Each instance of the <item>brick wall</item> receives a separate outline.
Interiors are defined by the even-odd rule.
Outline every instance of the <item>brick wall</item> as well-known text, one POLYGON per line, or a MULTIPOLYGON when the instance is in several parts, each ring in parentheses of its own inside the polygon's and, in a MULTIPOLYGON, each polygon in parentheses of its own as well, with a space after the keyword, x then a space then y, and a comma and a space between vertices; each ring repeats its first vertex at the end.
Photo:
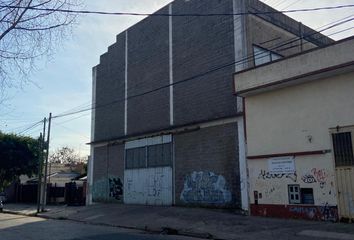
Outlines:
POLYGON ((181 205, 191 205, 221 207, 238 207, 240 204, 240 191, 237 134, 237 122, 214 127, 204 128, 200 130, 188 133, 180 134, 174 136, 175 152, 175 172, 176 204, 181 205))
POLYGON ((122 202, 123 198, 123 190, 124 168, 124 145, 114 145, 102 147, 96 147, 94 150, 94 157, 93 180, 93 201, 108 201, 110 202, 115 201, 122 202))
MULTIPOLYGON (((128 97, 146 92, 169 84, 169 17, 149 17, 138 23, 128 30, 128 97)), ((170 122, 169 115, 169 87, 150 94, 128 100, 128 134, 138 133, 161 128, 168 127, 170 122)), ((156 12, 163 14, 168 14, 168 6, 156 12)))
MULTIPOLYGON (((172 26, 173 66, 174 82, 180 81, 225 64, 231 64, 234 60, 233 16, 221 16, 219 17, 173 17, 172 26)), ((128 98, 169 84, 169 17, 148 17, 127 30, 128 34, 128 98)), ((232 95, 232 75, 234 71, 234 66, 229 66, 186 83, 174 86, 174 107, 175 125, 180 125, 230 116, 236 114, 236 97, 232 95)), ((169 87, 140 97, 129 99, 127 120, 128 136, 170 127, 170 116, 169 87)), ((97 70, 96 107, 120 99, 124 99, 125 81, 125 31, 117 36, 117 42, 108 48, 108 52, 102 55, 97 70)), ((110 105, 96 109, 95 132, 95 141, 117 138, 124 136, 124 100, 110 105)), ((173 13, 209 13, 232 12, 232 0, 220 1, 212 1, 196 0, 188 2, 179 0, 172 3, 173 13)), ((168 14, 168 5, 156 13, 168 14)))
MULTIPOLYGON (((234 37, 235 30, 240 34, 239 29, 234 29, 233 16, 215 16, 209 17, 180 16, 172 18, 173 82, 177 82, 192 78, 188 81, 174 86, 173 94, 174 108, 174 125, 182 125, 232 116, 237 113, 237 100, 233 94, 233 79, 235 54, 234 37), (206 72, 228 64, 232 65, 207 74, 206 72)), ((169 31, 169 17, 163 16, 154 16, 146 18, 128 29, 128 68, 125 69, 125 47, 126 36, 125 32, 118 35, 116 43, 109 47, 107 52, 101 56, 100 63, 97 67, 96 100, 95 141, 106 140, 124 137, 124 122, 125 70, 128 74, 128 98, 169 84, 169 69, 170 63, 169 48, 170 44, 169 31), (99 107, 119 99, 119 102, 99 107)), ((170 116, 169 87, 154 92, 128 100, 128 111, 127 118, 128 135, 140 134, 170 127, 170 116)), ((252 44, 255 43, 267 48, 280 41, 291 38, 299 32, 299 26, 296 21, 282 14, 266 15, 248 16, 246 21, 247 37, 247 53, 252 55, 252 44), (264 45, 261 44, 277 37, 281 38, 277 41, 271 41, 264 45)), ((195 0, 191 1, 177 0, 172 3, 172 14, 205 13, 233 13, 233 0, 216 1, 212 0, 195 0)), ((271 8, 256 0, 245 1, 249 11, 271 11, 271 8)), ((279 53, 287 55, 300 51, 298 47, 279 53)), ((168 14, 169 5, 156 12, 162 14, 168 14)), ((320 40, 321 44, 331 42, 326 37, 320 40)), ((313 31, 304 26, 305 33, 313 31)), ((244 1, 236 1, 240 5, 244 1)), ((242 59, 242 55, 235 58, 242 59)))
POLYGON ((110 104, 114 101, 124 99, 125 95, 125 35, 124 33, 117 36, 117 42, 110 47, 108 52, 101 56, 100 63, 97 67, 96 88, 96 105, 95 130, 94 137, 95 141, 104 140, 124 135, 124 101, 117 101, 116 103, 110 104))
MULTIPOLYGON (((173 17, 173 53, 174 75, 174 83, 206 72, 219 66, 234 62, 234 53, 233 16, 205 17, 195 17, 173 17)), ((232 95, 232 75, 234 71, 234 66, 230 66, 181 84, 174 86, 174 108, 175 124, 177 125, 229 116, 236 113, 236 97, 232 95)), ((221 1, 214 1, 196 0, 187 2, 182 0, 173 2, 173 14, 186 13, 218 13, 222 12, 229 13, 233 11, 231 0, 221 1)))

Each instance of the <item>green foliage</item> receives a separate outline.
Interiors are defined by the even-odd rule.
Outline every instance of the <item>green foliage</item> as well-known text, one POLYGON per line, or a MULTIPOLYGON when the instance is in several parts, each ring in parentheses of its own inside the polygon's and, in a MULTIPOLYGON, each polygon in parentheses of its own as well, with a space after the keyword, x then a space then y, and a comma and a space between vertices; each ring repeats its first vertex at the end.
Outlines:
POLYGON ((18 179, 20 175, 27 175, 30 177, 37 172, 38 168, 39 158, 39 140, 31 138, 32 137, 19 136, 12 134, 4 134, 0 132, 0 191, 13 181, 18 179))

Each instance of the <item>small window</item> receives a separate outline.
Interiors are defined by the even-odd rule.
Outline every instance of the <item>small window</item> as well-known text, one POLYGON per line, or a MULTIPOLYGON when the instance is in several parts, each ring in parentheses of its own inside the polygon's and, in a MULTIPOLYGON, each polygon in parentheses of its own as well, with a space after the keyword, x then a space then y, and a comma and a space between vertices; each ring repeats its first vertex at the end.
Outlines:
POLYGON ((352 136, 351 132, 344 132, 340 133, 336 133, 332 134, 333 145, 335 162, 336 167, 347 166, 354 166, 353 146, 352 141, 352 136))
POLYGON ((288 185, 289 202, 291 204, 299 204, 301 203, 300 192, 300 186, 298 185, 288 185))
POLYGON ((266 49, 257 46, 253 46, 254 56, 254 62, 255 66, 261 65, 269 62, 274 61, 278 59, 282 58, 282 56, 276 53, 266 49))
POLYGON ((311 188, 300 188, 300 185, 288 185, 289 203, 292 204, 314 204, 314 200, 313 189, 311 188))
POLYGON ((314 200, 313 189, 311 188, 301 188, 301 203, 304 204, 314 204, 314 200))

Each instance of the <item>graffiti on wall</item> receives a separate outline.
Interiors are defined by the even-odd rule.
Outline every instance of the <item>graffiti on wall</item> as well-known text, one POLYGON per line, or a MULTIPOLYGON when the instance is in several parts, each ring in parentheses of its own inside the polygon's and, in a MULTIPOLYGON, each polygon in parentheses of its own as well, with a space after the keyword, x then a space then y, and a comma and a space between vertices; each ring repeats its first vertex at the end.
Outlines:
POLYGON ((311 172, 317 181, 318 182, 320 183, 320 187, 323 188, 327 181, 327 180, 328 175, 325 169, 319 169, 313 168, 311 171, 311 172))
POLYGON ((122 200, 123 194, 123 185, 120 178, 109 178, 109 197, 118 200, 122 200))
POLYGON ((122 200, 123 194, 123 184, 120 178, 115 176, 112 176, 108 178, 102 178, 98 180, 94 181, 92 191, 93 200, 96 201, 103 201, 122 200))
POLYGON ((312 174, 304 174, 306 175, 302 176, 302 178, 301 178, 304 183, 306 183, 310 184, 315 183, 317 182, 315 178, 312 174))
POLYGON ((164 176, 163 174, 161 175, 151 175, 149 176, 148 187, 148 196, 153 197, 160 197, 161 193, 162 195, 163 187, 163 182, 164 176))
POLYGON ((97 180, 93 182, 92 191, 92 193, 93 201, 105 201, 107 198, 107 181, 103 178, 98 180, 97 180))
POLYGON ((125 180, 124 185, 124 202, 130 204, 162 205, 172 205, 172 198, 173 194, 172 189, 172 167, 161 167, 159 168, 135 169, 125 170, 124 176, 125 180))
POLYGON ((261 170, 258 176, 258 179, 268 180, 271 179, 281 179, 283 178, 288 179, 294 182, 297 182, 297 174, 296 172, 292 173, 275 173, 277 174, 271 173, 265 170, 261 170))
POLYGON ((307 173, 301 177, 302 181, 305 183, 310 184, 315 183, 319 183, 320 187, 320 188, 324 188, 327 182, 327 179, 329 175, 325 169, 320 169, 314 168, 308 173, 307 173))
POLYGON ((219 204, 224 204, 228 203, 232 201, 232 195, 228 187, 227 183, 225 179, 222 175, 217 175, 212 172, 202 172, 194 172, 189 175, 185 175, 184 186, 182 193, 181 191, 180 199, 186 203, 219 204))
POLYGON ((338 212, 337 207, 333 207, 328 205, 328 204, 323 205, 325 206, 315 206, 311 207, 307 206, 290 206, 288 211, 296 216, 301 216, 304 218, 314 220, 333 221, 337 221, 338 219, 338 212))
POLYGON ((265 216, 281 218, 285 218, 304 219, 322 221, 331 221, 335 222, 339 220, 338 214, 338 210, 337 206, 332 206, 326 203, 326 204, 321 206, 299 205, 290 205, 258 204, 260 205, 252 204, 251 207, 251 215, 258 216, 265 216))
POLYGON ((274 185, 269 188, 265 188, 264 193, 266 198, 273 198, 280 199, 282 196, 281 186, 277 184, 275 185, 274 185))

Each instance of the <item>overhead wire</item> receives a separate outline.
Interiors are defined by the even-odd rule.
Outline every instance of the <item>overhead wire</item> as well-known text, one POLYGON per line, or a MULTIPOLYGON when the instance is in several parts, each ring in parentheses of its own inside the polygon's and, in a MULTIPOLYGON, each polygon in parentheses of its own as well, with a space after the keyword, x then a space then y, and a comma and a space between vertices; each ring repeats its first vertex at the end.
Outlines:
MULTIPOLYGON (((353 19, 349 19, 350 18, 354 17, 354 14, 350 15, 340 19, 338 19, 332 22, 321 26, 316 29, 318 31, 311 34, 307 36, 303 36, 306 37, 311 36, 315 34, 320 33, 323 31, 325 31, 342 24, 346 23, 345 19, 346 20, 348 20, 352 21, 353 19), (328 27, 329 25, 329 29, 324 27, 328 27)), ((282 47, 285 45, 293 43, 299 40, 300 38, 296 36, 296 37, 289 39, 283 42, 285 44, 278 43, 278 45, 274 47, 275 46, 271 47, 270 51, 271 50, 277 50, 277 48, 282 47)), ((92 104, 95 104, 93 103, 89 104, 88 104, 87 108, 84 108, 77 111, 79 113, 83 111, 92 110, 92 104), (88 107, 91 105, 91 106, 89 109, 88 107)), ((261 43, 262 44, 278 40, 281 39, 278 37, 261 43)), ((55 118, 63 116, 63 117, 67 115, 65 114, 61 113, 63 114, 59 114, 56 116, 54 116, 55 118)), ((244 60, 250 59, 249 58, 249 57, 253 57, 255 55, 251 54, 244 60)), ((71 113, 67 111, 66 111, 65 113, 71 113)), ((79 105, 77 108, 82 105, 79 105)), ((348 29, 344 30, 347 31, 348 29)))
MULTIPOLYGON (((217 67, 200 74, 169 84, 138 94, 130 96, 126 98, 121 98, 108 103, 103 104, 95 106, 96 107, 91 106, 90 108, 83 109, 60 115, 53 116, 53 118, 59 118, 76 114, 91 110, 108 106, 127 100, 145 95, 173 86, 201 77, 214 72, 233 65, 235 64, 239 65, 249 61, 255 57, 254 53, 242 59, 223 65, 217 67)), ((340 25, 354 20, 354 18, 351 18, 344 21, 338 22, 319 31, 314 32, 303 36, 304 38, 312 36, 324 31, 328 30, 340 25)), ((299 41, 299 37, 294 37, 294 38, 287 40, 280 44, 276 46, 269 49, 270 50, 276 50, 281 47, 283 47, 289 44, 299 41)), ((259 54, 262 55, 262 53, 259 54)), ((325 37, 327 36, 322 36, 325 37)))
MULTIPOLYGON (((192 80, 206 75, 224 68, 237 64, 241 64, 245 62, 248 62, 256 56, 253 54, 234 62, 220 66, 197 75, 181 80, 171 84, 165 85, 161 87, 139 94, 130 96, 127 98, 118 99, 112 102, 95 106, 94 108, 91 103, 89 104, 85 103, 73 108, 66 111, 53 117, 53 119, 58 118, 64 117, 95 109, 108 106, 116 103, 134 98, 148 94, 168 87, 192 80), (77 110, 69 112, 83 106, 87 106, 87 108, 77 110)), ((344 19, 337 20, 331 23, 325 25, 319 28, 327 27, 319 31, 303 36, 305 38, 310 36, 327 30, 340 25, 354 20, 353 18, 347 19, 350 17, 354 16, 354 15, 344 17, 345 21, 340 21, 344 19)), ((280 47, 293 43, 299 40, 299 37, 294 37, 296 38, 287 40, 281 44, 271 48, 270 50, 276 50, 280 47)), ((84 115, 70 119, 61 123, 61 124, 66 123, 84 116, 88 115, 90 114, 84 114, 84 115)), ((22 133, 30 130, 37 126, 31 126, 20 132, 22 133)), ((332 34, 335 34, 346 31, 353 28, 348 28, 332 34)), ((354 5, 343 5, 339 7, 350 7, 354 6, 354 5)), ((265 13, 247 13, 257 15, 261 14, 267 14, 265 13)), ((19 127, 18 130, 23 127, 19 127)), ((333 7, 330 8, 333 9, 333 7)))
POLYGON ((69 131, 70 131, 70 132, 85 138, 88 139, 89 139, 91 138, 86 135, 84 135, 84 134, 72 129, 62 125, 63 124, 60 124, 53 122, 54 125, 57 126, 61 127, 66 130, 69 131))
POLYGON ((281 11, 283 11, 292 6, 296 4, 301 1, 303 0, 295 0, 295 1, 282 8, 281 11))
MULTIPOLYGON (((106 15, 129 16, 149 16, 168 17, 172 16, 177 17, 182 17, 195 16, 199 17, 220 16, 231 16, 248 15, 253 14, 249 12, 231 13, 194 13, 188 14, 184 13, 180 14, 153 13, 148 13, 126 12, 110 12, 104 11, 82 10, 63 9, 51 8, 43 8, 27 6, 2 5, 0 4, 0 8, 18 9, 22 9, 38 11, 55 12, 69 13, 82 14, 91 14, 106 15)), ((297 9, 280 11, 267 11, 255 13, 258 15, 265 14, 279 14, 283 13, 306 12, 312 12, 317 11, 339 9, 350 8, 354 7, 354 4, 348 4, 346 5, 341 5, 321 7, 297 9)))
POLYGON ((35 123, 27 128, 18 133, 18 135, 21 135, 30 130, 34 128, 35 127, 36 127, 44 121, 42 120, 40 121, 39 121, 35 123))

